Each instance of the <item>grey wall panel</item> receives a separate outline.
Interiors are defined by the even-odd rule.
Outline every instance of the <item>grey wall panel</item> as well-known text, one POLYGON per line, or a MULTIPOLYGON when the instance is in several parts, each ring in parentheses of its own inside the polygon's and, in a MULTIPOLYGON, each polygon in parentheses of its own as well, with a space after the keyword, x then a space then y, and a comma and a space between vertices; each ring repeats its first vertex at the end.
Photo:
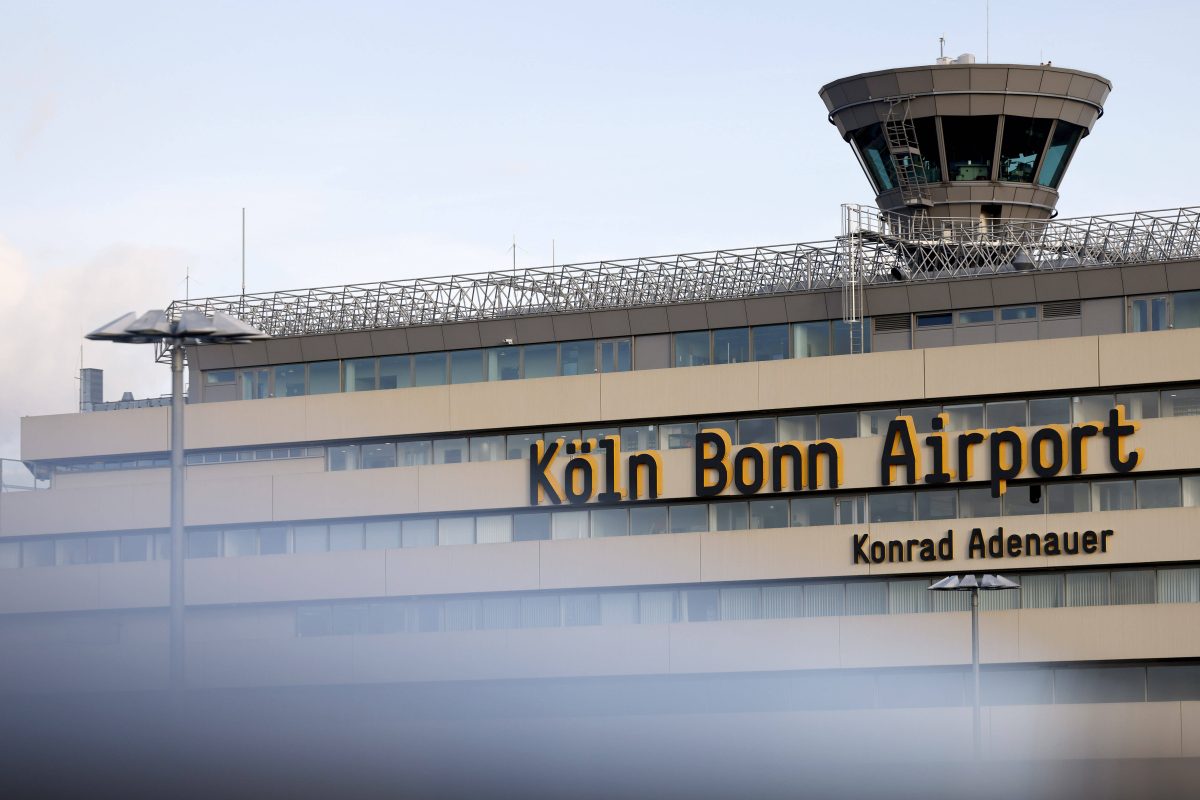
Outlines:
POLYGON ((750 325, 778 324, 788 321, 785 300, 781 297, 764 297, 760 298, 750 298, 744 301, 745 305, 747 321, 750 325))
POLYGON ((446 345, 443 336, 443 328, 439 325, 432 325, 428 326, 418 326, 407 329, 407 340, 410 351, 415 353, 437 351, 445 349, 446 345))
POLYGON ((682 331, 702 329, 709 327, 704 304, 685 304, 666 307, 670 331, 682 331))
POLYGON ((909 296, 905 286, 901 284, 896 285, 872 287, 865 290, 865 299, 869 315, 876 316, 910 312, 909 296))
POLYGON ((356 332, 336 335, 337 352, 341 358, 356 358, 374 355, 371 337, 369 332, 356 332))
POLYGON ((233 347, 234 364, 238 366, 254 366, 268 363, 268 358, 266 342, 259 341, 242 344, 233 347))
POLYGON ((480 341, 483 346, 496 346, 503 345, 505 339, 510 339, 517 343, 517 327, 515 321, 511 319, 497 320, 480 321, 479 326, 480 341))
POLYGON ((728 301, 706 303, 706 314, 710 328, 717 328, 740 327, 748 324, 745 303, 740 300, 732 300, 728 301))
POLYGON ((1079 296, 1079 288, 1076 273, 1072 272, 1064 272, 1060 273, 1048 272, 1034 276, 1035 286, 1038 302, 1077 299, 1079 296))
POLYGON ((537 316, 535 317, 522 318, 515 320, 516 330, 516 342, 524 344, 554 341, 555 336, 553 318, 548 316, 537 316))
POLYGON ((1124 291, 1129 295, 1162 292, 1168 291, 1165 269, 1162 264, 1148 264, 1136 266, 1127 266, 1120 269, 1124 291))
POLYGON ((827 317, 830 319, 841 319, 843 316, 843 296, 841 291, 823 292, 825 302, 827 317))
POLYGON ((992 279, 992 291, 996 305, 1006 305, 1036 302, 1036 287, 1032 276, 1019 275, 992 279))
POLYGON ((992 343, 996 341, 996 326, 983 324, 979 325, 956 327, 954 331, 954 344, 961 345, 992 343))
POLYGON ((204 397, 203 402, 217 402, 237 400, 237 389, 236 385, 220 385, 218 386, 205 387, 204 397))
POLYGON ((953 346, 954 342, 954 332, 951 327, 913 331, 913 348, 918 349, 953 346))
POLYGON ((335 335, 299 337, 302 361, 317 361, 338 359, 338 353, 335 335))
POLYGON ((1124 332, 1125 304, 1123 298, 1118 297, 1083 300, 1081 304, 1082 318, 1081 335, 1100 335, 1124 332))
POLYGON ((1194 261, 1164 264, 1168 288, 1172 291, 1183 291, 1200 289, 1200 263, 1194 261))
POLYGON ((442 335, 446 349, 466 349, 479 347, 481 342, 478 323, 469 322, 442 325, 442 335))
POLYGON ((590 322, 593 335, 598 338, 621 337, 630 335, 630 325, 627 311, 623 310, 608 310, 610 311, 592 312, 590 322))
POLYGON ((1120 270, 1108 268, 1106 269, 1082 270, 1076 273, 1081 298, 1112 297, 1123 295, 1124 291, 1120 270))
POLYGON ((911 334, 907 331, 897 332, 873 333, 871 340, 871 348, 873 352, 882 352, 906 350, 911 349, 911 334))
POLYGON ((267 340, 266 345, 268 361, 273 364, 299 362, 304 358, 301 346, 301 337, 289 337, 267 340))
POLYGON ((996 342, 1029 341, 1038 339, 1038 324, 1035 320, 1029 322, 998 324, 996 328, 996 342))
POLYGON ((634 345, 635 369, 639 370, 665 368, 670 366, 670 336, 666 334, 639 335, 635 338, 634 345))
POLYGON ((1075 337, 1082 336, 1082 319, 1077 317, 1072 319, 1064 319, 1042 320, 1039 324, 1039 339, 1045 339, 1075 337))
POLYGON ((670 330, 666 307, 633 308, 628 311, 630 330, 634 335, 658 333, 664 333, 670 330))
POLYGON ((789 321, 809 321, 823 319, 828 319, 826 306, 823 298, 815 294, 797 294, 785 296, 784 300, 789 321))
POLYGON ((370 332, 373 352, 377 355, 400 354, 409 352, 408 338, 406 329, 390 329, 388 330, 374 331, 370 332))
POLYGON ((951 308, 951 297, 948 282, 932 282, 930 283, 913 283, 908 286, 907 290, 910 306, 913 312, 918 312, 940 310, 945 310, 951 308))
POLYGON ((234 366, 233 345, 208 345, 192 348, 188 351, 190 360, 194 362, 200 369, 221 369, 234 366))
POLYGON ((556 338, 560 340, 568 340, 592 338, 593 334, 591 328, 590 315, 585 313, 555 315, 551 318, 554 328, 556 338))
POLYGON ((986 279, 974 279, 972 280, 961 280, 949 282, 949 289, 952 307, 956 309, 965 308, 989 307, 994 304, 991 281, 986 279))

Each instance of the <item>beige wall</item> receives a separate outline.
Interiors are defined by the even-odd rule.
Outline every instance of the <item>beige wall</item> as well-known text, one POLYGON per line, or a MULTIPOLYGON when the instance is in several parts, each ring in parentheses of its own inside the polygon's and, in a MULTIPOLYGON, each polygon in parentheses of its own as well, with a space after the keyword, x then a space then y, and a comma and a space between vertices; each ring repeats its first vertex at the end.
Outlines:
MULTIPOLYGON (((1173 331, 992 344, 683 369, 672 369, 548 379, 190 405, 187 409, 187 447, 206 448, 529 426, 543 427, 619 420, 917 400, 931 398, 1084 389, 1104 385, 1151 384, 1197 378, 1191 357, 1200 347, 1200 330, 1173 331)), ((27 417, 22 420, 22 458, 36 460, 165 450, 167 446, 167 408, 27 417)))

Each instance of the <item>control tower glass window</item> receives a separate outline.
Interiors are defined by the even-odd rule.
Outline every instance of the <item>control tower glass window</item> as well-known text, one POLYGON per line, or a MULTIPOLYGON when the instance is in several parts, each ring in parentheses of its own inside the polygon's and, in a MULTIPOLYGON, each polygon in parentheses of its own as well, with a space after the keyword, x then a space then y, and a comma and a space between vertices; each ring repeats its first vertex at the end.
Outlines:
POLYGON ((863 162, 867 167, 878 192, 888 191, 896 188, 897 184, 896 176, 882 127, 878 122, 852 132, 852 139, 859 152, 863 162))
POLYGON ((1082 135, 1084 128, 1071 123, 1059 120, 1055 128, 1038 181, 1040 185, 1057 188, 1072 152, 1082 135))
POLYGON ((926 181, 931 182, 942 182, 940 149, 935 117, 925 117, 913 120, 916 137, 926 181))
POLYGON ((1004 123, 1004 130, 1001 147, 999 181, 1032 183, 1036 172, 1037 164, 1049 136, 1052 119, 1037 119, 1015 116, 1006 116, 1004 123))
POLYGON ((949 181, 987 181, 991 179, 992 165, 995 147, 998 116, 948 116, 941 118, 949 181))

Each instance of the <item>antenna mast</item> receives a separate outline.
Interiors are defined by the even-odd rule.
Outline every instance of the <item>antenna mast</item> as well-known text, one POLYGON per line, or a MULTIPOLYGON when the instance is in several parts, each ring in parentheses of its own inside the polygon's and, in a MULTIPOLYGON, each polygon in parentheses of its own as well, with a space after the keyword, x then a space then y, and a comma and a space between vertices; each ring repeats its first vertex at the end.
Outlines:
POLYGON ((246 209, 242 207, 242 231, 241 254, 241 295, 244 300, 246 292, 245 254, 246 209))

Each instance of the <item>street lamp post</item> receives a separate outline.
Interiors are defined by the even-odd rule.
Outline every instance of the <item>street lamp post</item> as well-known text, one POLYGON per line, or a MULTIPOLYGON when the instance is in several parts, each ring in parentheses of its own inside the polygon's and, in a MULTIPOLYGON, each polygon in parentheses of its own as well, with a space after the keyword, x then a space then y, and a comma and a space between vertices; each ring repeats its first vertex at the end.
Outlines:
POLYGON ((981 758, 981 699, 979 637, 979 592, 1015 589, 1019 589, 1020 585, 1002 576, 986 574, 978 578, 973 574, 959 576, 950 576, 936 582, 927 588, 932 591, 969 591, 971 595, 971 637, 973 684, 973 754, 976 759, 981 758))
POLYGON ((169 662, 169 683, 173 690, 185 689, 184 593, 185 565, 184 513, 184 437, 183 367, 186 347, 190 345, 218 343, 241 343, 269 338, 267 335, 234 317, 218 312, 209 317, 198 311, 185 309, 177 320, 170 319, 164 310, 153 310, 139 316, 131 312, 88 334, 87 339, 139 344, 160 343, 170 352, 172 375, 172 400, 170 416, 170 497, 169 662))

